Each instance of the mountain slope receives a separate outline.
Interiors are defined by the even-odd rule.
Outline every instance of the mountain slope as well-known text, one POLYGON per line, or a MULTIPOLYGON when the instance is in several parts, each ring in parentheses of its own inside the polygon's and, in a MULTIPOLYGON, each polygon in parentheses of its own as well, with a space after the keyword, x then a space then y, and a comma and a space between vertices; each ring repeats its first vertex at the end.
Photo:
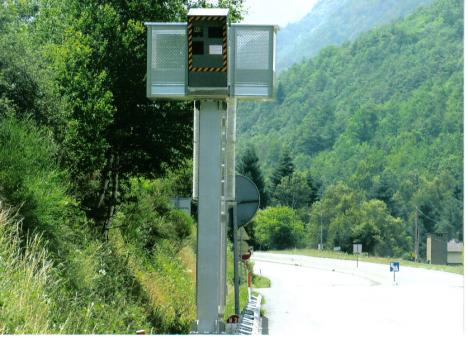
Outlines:
POLYGON ((355 41, 339 48, 330 47, 323 50, 313 59, 294 66, 280 76, 277 102, 260 104, 244 103, 238 108, 239 150, 249 143, 255 144, 265 174, 271 174, 283 147, 291 151, 297 170, 308 171, 323 184, 323 189, 342 181, 357 190, 363 191, 368 198, 377 198, 385 201, 395 215, 401 216, 411 225, 414 219, 414 206, 424 206, 427 218, 437 221, 427 229, 462 229, 463 137, 463 0, 436 0, 433 5, 395 23, 364 34, 355 41), (442 225, 443 214, 447 218, 442 225))
POLYGON ((354 39, 361 33, 369 30, 377 26, 385 24, 414 12, 417 7, 430 4, 433 0, 395 0, 391 1, 383 0, 321 0, 303 19, 296 23, 287 26, 278 33, 278 69, 282 70, 303 59, 311 57, 317 54, 321 48, 331 45, 337 45, 354 39))

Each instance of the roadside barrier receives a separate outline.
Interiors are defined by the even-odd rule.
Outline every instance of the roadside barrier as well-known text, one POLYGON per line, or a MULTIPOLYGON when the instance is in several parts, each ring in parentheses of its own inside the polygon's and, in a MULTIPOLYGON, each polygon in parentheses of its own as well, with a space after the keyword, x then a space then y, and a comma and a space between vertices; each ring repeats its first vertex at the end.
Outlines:
POLYGON ((239 334, 244 335, 258 335, 262 333, 260 312, 261 306, 261 295, 257 296, 251 296, 249 302, 243 311, 241 315, 241 319, 239 327, 239 334))

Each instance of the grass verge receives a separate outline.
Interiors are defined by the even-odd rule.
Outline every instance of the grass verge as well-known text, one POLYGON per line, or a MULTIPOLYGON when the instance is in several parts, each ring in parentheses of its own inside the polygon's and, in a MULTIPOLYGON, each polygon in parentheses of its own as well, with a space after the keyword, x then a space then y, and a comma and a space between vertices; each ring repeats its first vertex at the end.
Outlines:
MULTIPOLYGON (((387 264, 394 261, 399 261, 401 266, 421 268, 436 270, 459 274, 463 275, 464 271, 464 265, 433 265, 429 264, 410 261, 397 258, 388 258, 368 256, 364 256, 359 256, 359 260, 363 262, 377 263, 382 264, 387 264)), ((349 254, 341 252, 327 251, 321 251, 314 249, 294 249, 292 250, 270 251, 270 253, 303 255, 307 256, 327 258, 335 259, 350 260, 356 260, 356 255, 349 254)))
POLYGON ((267 288, 271 287, 271 280, 266 277, 260 275, 254 274, 252 276, 252 287, 255 288, 267 288))

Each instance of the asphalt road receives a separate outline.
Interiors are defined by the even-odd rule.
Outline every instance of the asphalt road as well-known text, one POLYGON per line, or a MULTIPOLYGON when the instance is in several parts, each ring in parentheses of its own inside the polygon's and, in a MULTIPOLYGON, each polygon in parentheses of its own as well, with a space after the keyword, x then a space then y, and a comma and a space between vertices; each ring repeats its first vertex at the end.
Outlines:
POLYGON ((433 337, 449 338, 461 336, 463 332, 463 276, 445 272, 400 266, 400 272, 396 273, 396 285, 387 265, 359 262, 359 267, 352 261, 318 258, 295 255, 284 255, 258 252, 253 255, 254 271, 271 279, 272 283, 271 289, 257 289, 266 299, 265 309, 269 322, 269 334, 284 336, 300 334, 309 336, 324 334, 328 336, 347 334, 354 336, 367 336, 377 333, 382 333, 395 338, 406 337, 411 333, 417 333, 417 337, 422 338, 426 335, 433 337))

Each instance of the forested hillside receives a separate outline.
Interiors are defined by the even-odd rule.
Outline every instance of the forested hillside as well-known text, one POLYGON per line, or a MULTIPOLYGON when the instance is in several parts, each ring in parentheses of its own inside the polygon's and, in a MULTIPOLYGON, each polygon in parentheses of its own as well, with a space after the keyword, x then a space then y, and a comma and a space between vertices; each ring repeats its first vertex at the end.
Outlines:
POLYGON ((320 0, 304 18, 287 26, 278 33, 278 69, 282 70, 295 63, 314 56, 324 47, 331 45, 338 45, 354 39, 361 33, 369 30, 377 26, 385 24, 409 14, 419 7, 432 3, 432 0, 395 0, 391 1, 383 0, 320 0))
MULTIPOLYGON (((146 69, 146 38, 145 21, 186 21, 187 6, 207 5, 204 1, 172 0, 168 1, 0 0, 0 334, 134 334, 138 329, 150 333, 188 333, 196 316, 195 293, 195 223, 190 216, 172 207, 170 199, 175 196, 191 196, 192 112, 191 105, 162 102, 155 104, 146 99, 145 83, 146 69)), ((232 20, 237 20, 242 0, 232 2, 232 20)))
POLYGON ((271 204, 295 206, 306 225, 307 240, 304 246, 317 247, 322 226, 324 242, 330 249, 337 245, 349 251, 354 240, 362 241, 366 251, 382 255, 410 255, 414 250, 414 226, 417 213, 421 233, 420 254, 424 255, 426 233, 437 231, 448 232, 450 238, 462 239, 463 191, 463 6, 462 0, 437 0, 433 4, 400 21, 361 35, 355 42, 323 49, 317 57, 296 65, 280 75, 276 102, 259 104, 251 103, 242 104, 238 116, 240 150, 253 143, 265 176, 269 178, 271 204), (312 197, 314 188, 319 187, 319 197, 312 197), (286 165, 288 156, 292 159, 290 169, 286 165))

